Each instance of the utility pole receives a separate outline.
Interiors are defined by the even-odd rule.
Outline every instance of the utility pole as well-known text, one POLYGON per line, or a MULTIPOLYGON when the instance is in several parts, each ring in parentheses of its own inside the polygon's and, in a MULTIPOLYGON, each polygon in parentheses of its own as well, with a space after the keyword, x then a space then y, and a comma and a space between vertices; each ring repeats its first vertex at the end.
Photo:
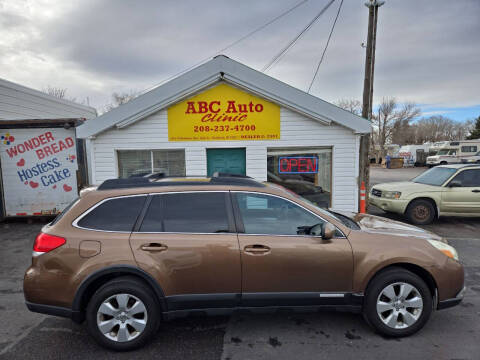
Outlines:
MULTIPOLYGON (((384 4, 384 1, 374 0, 368 0, 365 4, 369 9, 368 36, 366 50, 365 70, 363 96, 362 117, 371 120, 372 116, 373 88, 376 39, 377 22, 378 8, 384 4)), ((369 175, 370 165, 369 160, 370 134, 366 134, 361 137, 360 144, 359 174, 358 183, 358 187, 360 188, 362 182, 364 182, 367 190, 367 196, 368 198, 369 182, 369 175)))

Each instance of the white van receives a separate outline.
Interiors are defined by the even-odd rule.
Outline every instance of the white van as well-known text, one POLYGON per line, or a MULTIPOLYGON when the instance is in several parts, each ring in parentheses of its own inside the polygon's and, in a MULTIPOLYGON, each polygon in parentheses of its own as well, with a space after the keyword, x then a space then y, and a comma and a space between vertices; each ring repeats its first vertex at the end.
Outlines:
POLYGON ((463 158, 475 155, 480 149, 480 139, 475 140, 451 141, 439 149, 436 155, 427 157, 427 165, 431 167, 431 166, 448 164, 461 163, 463 158))

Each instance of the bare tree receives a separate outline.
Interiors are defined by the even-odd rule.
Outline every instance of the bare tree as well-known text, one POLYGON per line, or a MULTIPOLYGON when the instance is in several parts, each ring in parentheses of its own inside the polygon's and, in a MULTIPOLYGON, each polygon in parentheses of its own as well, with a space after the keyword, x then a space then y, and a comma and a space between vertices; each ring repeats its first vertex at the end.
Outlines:
POLYGON ((66 95, 67 89, 68 88, 63 88, 55 87, 48 85, 47 87, 42 89, 43 92, 49 95, 54 96, 61 99, 64 99, 66 95))
POLYGON ((128 91, 130 92, 113 92, 112 95, 112 103, 109 104, 105 106, 105 111, 103 112, 107 112, 119 106, 124 104, 137 97, 138 92, 132 91, 128 91))
POLYGON ((340 100, 335 102, 334 104, 339 107, 352 113, 360 116, 362 112, 362 105, 360 101, 356 99, 342 99, 340 100))
POLYGON ((462 122, 453 120, 447 117, 439 115, 423 118, 414 125, 415 135, 415 139, 417 143, 444 141, 462 140, 467 137, 473 125, 473 121, 469 120, 462 122))
POLYGON ((412 143, 415 141, 410 130, 410 122, 420 115, 420 110, 414 103, 407 103, 399 106, 396 99, 392 97, 387 97, 382 99, 382 101, 374 115, 372 117, 373 127, 376 134, 372 139, 376 139, 376 144, 380 147, 382 156, 385 156, 385 145, 389 143, 412 143))
MULTIPOLYGON (((42 89, 42 93, 43 92, 49 95, 62 99, 68 100, 73 102, 77 102, 77 98, 75 97, 68 97, 68 99, 66 95, 67 93, 67 88, 54 87, 49 85, 47 87, 42 89)), ((86 99, 81 102, 82 106, 89 102, 87 97, 86 99)))

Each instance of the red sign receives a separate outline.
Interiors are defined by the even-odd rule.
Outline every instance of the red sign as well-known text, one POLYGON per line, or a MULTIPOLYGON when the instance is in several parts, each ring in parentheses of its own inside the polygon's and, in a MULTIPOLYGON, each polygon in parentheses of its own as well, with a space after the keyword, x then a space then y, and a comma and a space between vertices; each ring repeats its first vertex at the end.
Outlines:
POLYGON ((314 156, 295 156, 291 157, 279 157, 279 168, 278 172, 281 174, 289 174, 312 173, 318 173, 318 157, 314 156))

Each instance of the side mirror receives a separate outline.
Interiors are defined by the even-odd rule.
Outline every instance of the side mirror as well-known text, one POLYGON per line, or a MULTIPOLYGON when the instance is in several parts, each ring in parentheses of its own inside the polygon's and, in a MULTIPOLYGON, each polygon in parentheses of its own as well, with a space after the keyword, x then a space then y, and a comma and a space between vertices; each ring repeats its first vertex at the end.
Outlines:
POLYGON ((454 180, 452 181, 448 184, 449 189, 450 188, 462 187, 462 183, 461 182, 457 180, 454 180))
POLYGON ((321 225, 317 225, 315 226, 320 226, 321 229, 320 234, 323 240, 329 240, 333 238, 336 230, 336 227, 332 224, 327 222, 321 225))

